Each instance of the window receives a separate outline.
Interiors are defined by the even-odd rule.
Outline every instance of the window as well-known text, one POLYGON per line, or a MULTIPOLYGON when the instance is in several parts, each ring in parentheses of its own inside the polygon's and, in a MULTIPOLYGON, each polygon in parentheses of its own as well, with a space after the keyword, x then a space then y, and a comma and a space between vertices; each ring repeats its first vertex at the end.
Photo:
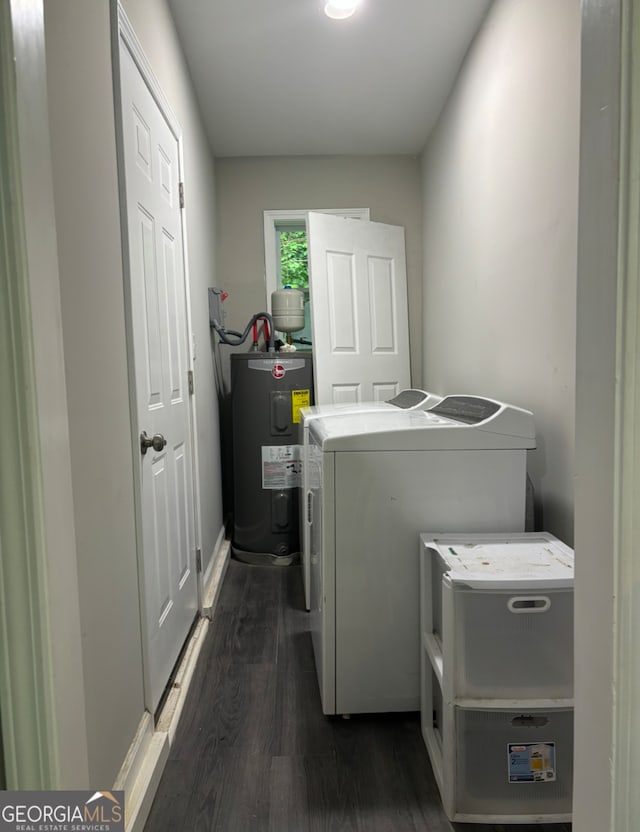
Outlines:
MULTIPOLYGON (((265 265, 265 278, 267 302, 267 309, 270 310, 271 292, 288 285, 301 290, 305 296, 305 325, 303 330, 292 333, 294 343, 308 345, 312 344, 311 329, 309 277, 308 271, 306 217, 309 210, 352 218, 369 220, 369 209, 323 209, 264 211, 265 265)), ((280 333, 280 337, 284 340, 284 335, 280 333)))
MULTIPOLYGON (((276 270, 277 288, 282 288, 286 286, 302 291, 304 295, 305 322, 304 329, 292 333, 293 340, 302 345, 311 345, 310 297, 306 223, 303 221, 297 224, 285 223, 276 223, 275 227, 276 237, 276 270)), ((270 292, 267 299, 270 303, 270 292)))

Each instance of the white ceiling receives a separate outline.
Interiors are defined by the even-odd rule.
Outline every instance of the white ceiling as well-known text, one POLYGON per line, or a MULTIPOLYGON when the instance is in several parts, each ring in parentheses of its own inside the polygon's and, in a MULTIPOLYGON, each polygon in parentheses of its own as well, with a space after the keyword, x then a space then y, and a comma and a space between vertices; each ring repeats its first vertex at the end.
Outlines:
POLYGON ((332 21, 323 14, 324 0, 169 0, 193 79, 213 153, 222 156, 370 154, 419 154, 448 94, 471 41, 492 0, 363 0, 356 14, 347 21, 332 21))

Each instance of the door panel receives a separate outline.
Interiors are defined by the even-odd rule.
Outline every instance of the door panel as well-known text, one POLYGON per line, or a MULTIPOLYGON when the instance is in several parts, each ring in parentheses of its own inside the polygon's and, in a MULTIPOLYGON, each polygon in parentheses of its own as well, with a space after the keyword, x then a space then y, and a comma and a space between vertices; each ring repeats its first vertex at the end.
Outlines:
POLYGON ((162 434, 167 443, 160 451, 150 447, 140 460, 142 550, 140 568, 145 627, 143 635, 147 707, 155 712, 198 608, 195 566, 192 458, 187 377, 189 356, 183 245, 179 188, 179 143, 124 43, 120 41, 123 143, 130 272, 131 335, 135 381, 137 433, 162 434))
POLYGON ((371 348, 373 353, 389 353, 398 355, 398 334, 396 330, 396 282, 393 270, 393 261, 386 258, 369 257, 368 262, 370 307, 371 305, 371 348))
POLYGON ((151 629, 155 628, 166 616, 171 606, 169 553, 170 549, 167 526, 166 522, 169 510, 166 455, 162 455, 151 462, 151 507, 155 521, 152 527, 153 536, 149 541, 149 551, 151 572, 155 577, 155 591, 149 600, 153 599, 154 603, 148 603, 149 616, 148 625, 151 629))
POLYGON ((329 312, 329 322, 331 337, 331 353, 348 353, 357 354, 359 350, 356 305, 356 282, 354 257, 337 252, 327 251, 327 273, 329 312))
POLYGON ((383 400, 394 396, 410 384, 407 295, 403 228, 310 212, 307 218, 314 355, 315 399, 317 404, 383 400))
POLYGON ((372 386, 373 394, 370 400, 377 402, 384 402, 396 396, 402 389, 397 382, 388 382, 376 383, 374 382, 372 386))
POLYGON ((333 403, 342 404, 347 404, 357 402, 362 400, 361 384, 357 383, 345 384, 333 383, 331 393, 333 403))

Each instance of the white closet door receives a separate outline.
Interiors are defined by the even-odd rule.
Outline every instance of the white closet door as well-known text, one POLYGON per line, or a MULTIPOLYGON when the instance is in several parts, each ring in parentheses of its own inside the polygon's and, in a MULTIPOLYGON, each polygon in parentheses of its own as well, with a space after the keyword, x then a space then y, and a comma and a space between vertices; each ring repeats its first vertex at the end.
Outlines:
POLYGON ((141 578, 145 626, 143 631, 147 705, 153 713, 157 707, 197 612, 194 530, 194 508, 188 379, 188 346, 183 245, 179 191, 179 144, 125 44, 121 42, 121 80, 133 344, 137 406, 138 433, 145 431, 150 438, 158 434, 164 441, 140 454, 142 555, 141 578))
POLYGON ((407 294, 404 231, 401 227, 310 212, 307 216, 314 364, 315 400, 317 404, 386 400, 410 385, 407 294))

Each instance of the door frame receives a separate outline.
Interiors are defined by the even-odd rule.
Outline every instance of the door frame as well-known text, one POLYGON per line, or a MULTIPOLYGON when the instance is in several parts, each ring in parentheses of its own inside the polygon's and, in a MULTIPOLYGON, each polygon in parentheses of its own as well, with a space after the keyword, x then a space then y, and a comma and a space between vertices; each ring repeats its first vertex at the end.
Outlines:
POLYGON ((32 339, 28 255, 25 222, 14 202, 22 203, 22 174, 19 141, 19 101, 11 65, 14 51, 12 10, 8 0, 2 0, 0 7, 0 124, 4 126, 1 147, 6 142, 6 155, 0 162, 7 179, 0 180, 0 240, 5 255, 0 283, 0 304, 6 311, 7 326, 0 326, 0 370, 5 383, 11 386, 15 394, 1 397, 0 409, 3 431, 12 439, 11 443, 0 440, 3 462, 0 468, 0 507, 3 519, 0 537, 0 608, 9 612, 0 625, 0 709, 4 730, 4 755, 8 788, 19 788, 19 784, 31 781, 43 788, 55 778, 56 752, 53 730, 53 700, 48 682, 51 674, 50 649, 43 650, 40 662, 33 661, 42 646, 47 646, 48 606, 45 587, 46 553, 43 541, 45 527, 40 449, 29 437, 38 435, 38 411, 35 393, 35 371, 32 339), (20 753, 20 747, 37 747, 30 766, 20 753), (11 597, 25 599, 17 609, 11 606, 11 597), (33 660, 20 664, 19 655, 22 651, 33 660), (11 499, 17 484, 21 494, 21 500, 11 499), (32 586, 27 572, 33 568, 32 586))
POLYGON ((0 273, 0 307, 11 326, 0 326, 0 375, 11 394, 0 399, 1 448, 0 489, 0 708, 7 789, 38 789, 87 788, 89 776, 78 581, 58 266, 47 104, 43 0, 0 0, 0 149, 1 184, 0 189, 0 249, 6 258, 0 273))
POLYGON ((640 347, 640 205, 640 106, 637 99, 640 94, 640 13, 634 0, 622 0, 620 7, 620 93, 619 214, 617 268, 617 337, 616 374, 618 380, 616 402, 617 420, 614 451, 614 494, 615 500, 613 560, 614 622, 612 827, 617 832, 635 832, 640 814, 640 795, 637 788, 637 779, 640 772, 640 721, 637 705, 640 694, 640 663, 637 658, 640 639, 640 566, 635 555, 640 537, 640 517, 636 509, 640 501, 640 362, 638 358, 640 347))
MULTIPOLYGON (((151 64, 119 0, 112 0, 112 12, 115 18, 112 28, 112 58, 121 225, 123 244, 123 270, 130 407, 132 452, 134 463, 134 504, 138 564, 145 705, 149 711, 150 684, 147 654, 146 602, 142 577, 144 546, 142 535, 142 486, 139 460, 138 415, 133 343, 133 327, 128 231, 121 86, 120 45, 128 50, 177 142, 178 149, 179 181, 184 183, 184 159, 182 129, 156 77, 151 64)), ((201 571, 196 568, 196 550, 201 550, 201 503, 200 499, 195 392, 188 396, 188 403, 193 495, 192 513, 194 548, 191 565, 196 575, 197 604, 202 613, 204 603, 204 590, 201 571)), ((181 225, 183 256, 186 328, 188 348, 188 370, 194 373, 194 357, 189 278, 186 206, 181 211, 181 225)))
POLYGON ((640 693, 640 568, 636 554, 640 532, 640 520, 636 509, 640 495, 640 335, 638 308, 640 301, 640 107, 637 100, 640 93, 640 16, 634 0, 581 0, 582 44, 577 322, 575 524, 576 573, 575 588, 575 709, 573 819, 575 832, 591 829, 635 832, 640 809, 637 781, 640 770, 640 719, 636 708, 640 693))

